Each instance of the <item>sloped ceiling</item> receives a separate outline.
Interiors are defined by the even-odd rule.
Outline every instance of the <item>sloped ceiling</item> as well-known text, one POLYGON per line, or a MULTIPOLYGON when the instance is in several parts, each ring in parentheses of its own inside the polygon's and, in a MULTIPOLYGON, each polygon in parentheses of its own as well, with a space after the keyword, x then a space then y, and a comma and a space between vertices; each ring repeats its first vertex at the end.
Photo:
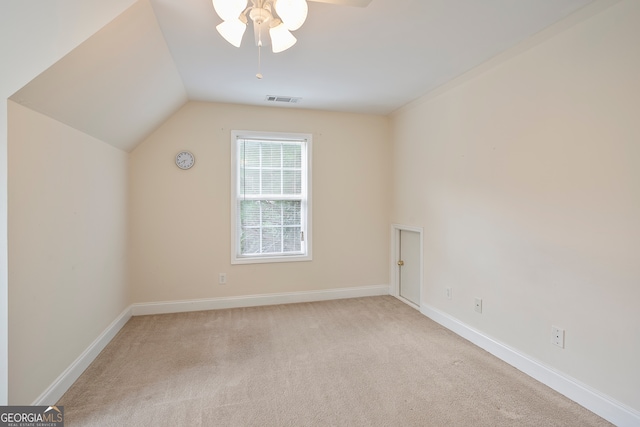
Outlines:
POLYGON ((192 100, 376 114, 388 114, 535 34, 588 4, 594 0, 373 0, 365 9, 309 1, 309 15, 303 27, 294 33, 299 42, 292 48, 276 55, 263 48, 260 70, 251 27, 247 29, 241 48, 232 47, 217 34, 215 26, 222 21, 215 13, 210 0, 141 0, 14 95, 11 99, 124 150, 129 151, 188 100, 192 100), (264 100, 267 95, 300 96, 303 101, 294 105, 275 105, 264 100), (254 76, 259 71, 265 76, 261 81, 254 76))
POLYGON ((187 95, 152 8, 148 1, 140 1, 134 5, 12 96, 12 100, 95 137, 125 151, 129 151, 187 101, 187 95))

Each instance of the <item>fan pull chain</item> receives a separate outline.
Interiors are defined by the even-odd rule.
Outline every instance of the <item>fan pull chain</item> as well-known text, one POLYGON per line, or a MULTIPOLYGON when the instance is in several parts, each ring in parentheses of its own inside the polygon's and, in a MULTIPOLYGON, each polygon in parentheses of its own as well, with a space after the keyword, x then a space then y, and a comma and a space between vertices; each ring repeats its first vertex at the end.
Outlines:
POLYGON ((261 79, 264 77, 261 73, 261 54, 262 42, 261 37, 262 33, 261 28, 262 23, 259 24, 258 46, 258 74, 257 72, 256 77, 257 79, 261 79))
POLYGON ((262 45, 261 42, 258 46, 258 73, 256 74, 256 78, 258 79, 262 79, 263 77, 263 75, 261 73, 261 49, 262 45))

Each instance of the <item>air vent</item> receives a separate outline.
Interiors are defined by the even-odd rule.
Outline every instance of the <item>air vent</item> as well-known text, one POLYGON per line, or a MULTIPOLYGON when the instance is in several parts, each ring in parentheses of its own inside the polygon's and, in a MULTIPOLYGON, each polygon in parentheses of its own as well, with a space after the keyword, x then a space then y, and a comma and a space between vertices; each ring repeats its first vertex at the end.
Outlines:
POLYGON ((265 99, 269 102, 277 102, 290 103, 295 104, 300 102, 301 98, 297 97, 283 96, 267 95, 265 99))

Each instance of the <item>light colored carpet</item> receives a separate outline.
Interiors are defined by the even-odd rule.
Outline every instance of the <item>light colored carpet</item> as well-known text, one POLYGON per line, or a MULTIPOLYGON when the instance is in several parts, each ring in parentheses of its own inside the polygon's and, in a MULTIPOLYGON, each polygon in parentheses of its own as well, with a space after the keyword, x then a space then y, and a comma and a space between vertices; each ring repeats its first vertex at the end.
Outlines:
POLYGON ((393 297, 371 297, 345 300, 137 317, 132 318, 57 404, 64 405, 67 426, 410 426, 609 426, 608 422, 435 323, 393 297))

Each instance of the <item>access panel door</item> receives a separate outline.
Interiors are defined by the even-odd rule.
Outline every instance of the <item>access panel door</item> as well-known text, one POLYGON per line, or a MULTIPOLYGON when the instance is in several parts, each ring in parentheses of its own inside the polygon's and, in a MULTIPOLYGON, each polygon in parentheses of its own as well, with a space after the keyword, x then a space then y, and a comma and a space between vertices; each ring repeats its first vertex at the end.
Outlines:
POLYGON ((421 234, 417 232, 405 230, 399 230, 399 258, 398 262, 399 268, 399 278, 398 282, 399 288, 399 296, 418 306, 420 305, 421 246, 421 234))

